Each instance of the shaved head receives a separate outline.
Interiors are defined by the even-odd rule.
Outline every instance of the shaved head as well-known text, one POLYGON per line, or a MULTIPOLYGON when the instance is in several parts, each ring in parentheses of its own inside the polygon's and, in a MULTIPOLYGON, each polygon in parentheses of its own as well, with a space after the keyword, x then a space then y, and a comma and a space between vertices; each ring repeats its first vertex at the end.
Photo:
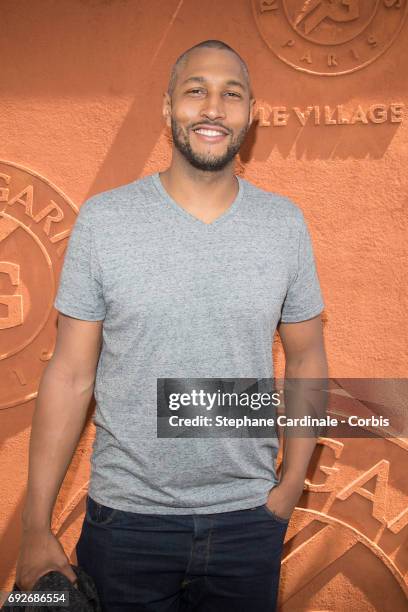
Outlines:
POLYGON ((191 52, 197 49, 210 48, 224 50, 228 51, 234 54, 240 63, 248 89, 250 97, 252 97, 249 74, 249 72, 246 64, 239 54, 231 47, 222 41, 218 40, 207 40, 199 43, 188 49, 179 56, 173 66, 171 72, 167 91, 170 97, 172 97, 177 81, 179 71, 185 64, 191 52))

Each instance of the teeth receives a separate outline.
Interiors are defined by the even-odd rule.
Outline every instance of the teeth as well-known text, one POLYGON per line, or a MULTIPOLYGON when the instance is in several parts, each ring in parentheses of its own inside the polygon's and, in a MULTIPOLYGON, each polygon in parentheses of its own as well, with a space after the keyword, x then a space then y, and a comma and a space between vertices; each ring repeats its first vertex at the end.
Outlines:
POLYGON ((223 135, 224 133, 218 131, 206 129, 197 129, 196 132, 207 136, 216 136, 223 135))

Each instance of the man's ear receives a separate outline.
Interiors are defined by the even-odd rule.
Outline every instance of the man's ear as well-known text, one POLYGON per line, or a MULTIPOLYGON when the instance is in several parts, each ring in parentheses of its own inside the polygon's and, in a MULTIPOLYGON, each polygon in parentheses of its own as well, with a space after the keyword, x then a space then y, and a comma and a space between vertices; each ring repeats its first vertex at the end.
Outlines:
POLYGON ((171 100, 170 96, 167 91, 166 93, 165 91, 163 98, 163 102, 162 111, 164 119, 166 123, 167 127, 171 128, 171 100))
POLYGON ((256 100, 255 98, 251 98, 250 101, 249 121, 250 126, 251 125, 253 121, 255 112, 255 108, 256 100))

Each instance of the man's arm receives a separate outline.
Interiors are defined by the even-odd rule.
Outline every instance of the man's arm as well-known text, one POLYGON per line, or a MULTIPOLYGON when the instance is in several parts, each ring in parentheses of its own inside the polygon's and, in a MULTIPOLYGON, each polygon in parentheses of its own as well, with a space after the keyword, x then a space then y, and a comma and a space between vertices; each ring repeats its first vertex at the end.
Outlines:
MULTIPOLYGON (((326 379, 328 374, 327 361, 325 352, 321 318, 320 315, 310 320, 298 323, 281 323, 278 329, 282 342, 286 358, 285 371, 285 378, 292 379, 326 379)), ((282 463, 281 482, 289 481, 295 485, 303 486, 308 466, 318 438, 312 437, 303 438, 297 437, 286 437, 284 444, 284 454, 282 463)), ((302 405, 298 411, 302 413, 302 405)))
MULTIPOLYGON (((321 316, 319 315, 309 320, 296 323, 281 323, 278 328, 285 354, 285 379, 327 379, 328 369, 323 337, 321 316)), ((282 466, 282 473, 279 485, 272 490, 268 498, 268 504, 278 515, 286 517, 291 514, 302 492, 308 466, 317 442, 317 437, 297 437, 285 436, 284 443, 284 452, 282 466)))
MULTIPOLYGON (((53 508, 61 485, 77 445, 84 426, 90 401, 93 393, 96 370, 101 346, 102 321, 84 321, 59 314, 57 339, 53 355, 41 379, 32 425, 29 454, 29 471, 25 504, 22 517, 23 529, 23 539, 17 571, 17 578, 24 588, 30 588, 34 580, 55 567, 66 568, 65 561, 57 546, 58 542, 52 542, 51 521, 53 508)), ((69 575, 74 578, 74 574, 67 571, 69 575)))

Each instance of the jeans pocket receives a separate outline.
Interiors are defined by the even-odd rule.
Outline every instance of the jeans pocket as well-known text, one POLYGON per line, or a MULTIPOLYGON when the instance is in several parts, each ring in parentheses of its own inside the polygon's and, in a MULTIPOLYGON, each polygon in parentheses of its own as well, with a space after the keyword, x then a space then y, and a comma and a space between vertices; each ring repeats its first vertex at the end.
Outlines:
POLYGON ((267 514, 276 521, 285 525, 288 525, 290 521, 290 518, 287 518, 281 517, 268 508, 267 504, 263 504, 265 505, 261 506, 262 508, 265 512, 267 514))
POLYGON ((86 512, 85 519, 88 523, 99 526, 106 526, 111 524, 120 511, 101 504, 92 499, 91 497, 87 496, 86 508, 86 512))

